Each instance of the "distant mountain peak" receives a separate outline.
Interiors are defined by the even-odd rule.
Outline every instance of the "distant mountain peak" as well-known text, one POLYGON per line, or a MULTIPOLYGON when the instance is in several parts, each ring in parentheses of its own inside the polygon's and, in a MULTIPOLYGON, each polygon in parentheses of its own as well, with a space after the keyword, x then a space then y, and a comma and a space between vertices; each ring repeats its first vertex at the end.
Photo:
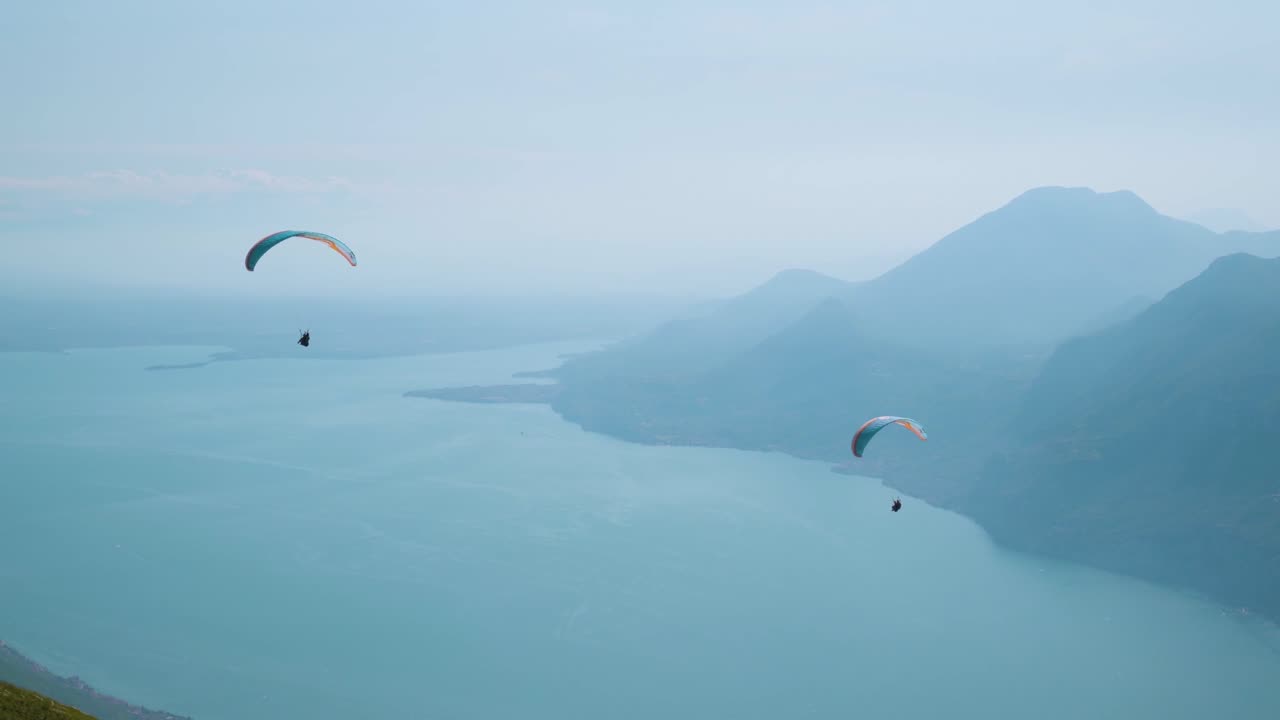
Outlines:
POLYGON ((1264 258, 1245 252, 1236 252, 1219 257, 1213 260, 1208 267, 1208 271, 1229 272, 1246 271, 1250 269, 1256 269, 1280 267, 1280 260, 1273 258, 1264 258))
POLYGON ((1138 317, 1158 318, 1177 324, 1192 314, 1202 315, 1206 310, 1223 313, 1223 317, 1239 318, 1245 316, 1268 318, 1277 317, 1280 312, 1280 258, 1266 259, 1247 253, 1235 253, 1214 259, 1203 272, 1167 294, 1164 298, 1138 317))
POLYGON ((777 273, 766 282, 740 297, 745 298, 759 298, 766 297, 775 298, 781 296, 803 298, 812 297, 815 301, 828 294, 837 294, 847 290, 851 283, 821 273, 805 269, 788 269, 777 273))
POLYGON ((867 332, 938 347, 1018 341, 1033 344, 1056 342, 1093 326, 1135 295, 1158 298, 1203 270, 1214 257, 1235 250, 1251 250, 1264 255, 1280 246, 1280 237, 1220 236, 1200 226, 1162 215, 1130 190, 1099 192, 1089 187, 1036 187, 956 230, 897 267, 851 291, 856 300, 893 297, 863 320, 867 332))
POLYGON ((845 282, 816 271, 799 268, 784 269, 776 274, 766 283, 772 285, 776 284, 780 285, 803 284, 807 285, 815 283, 841 283, 845 282))
POLYGON ((1186 283, 1182 288, 1192 288, 1210 286, 1217 286, 1227 290, 1248 290, 1256 287, 1268 291, 1272 294, 1280 293, 1280 258, 1264 258, 1248 253, 1238 252, 1216 258, 1211 262, 1204 272, 1186 283))
POLYGON ((1184 219, 1202 226, 1219 233, 1236 231, 1251 232, 1265 232, 1267 228, 1252 218, 1245 211, 1234 208, 1211 208, 1188 214, 1184 219))
POLYGON ((1011 209, 1027 208, 1039 212, 1050 210, 1068 210, 1074 212, 1090 208, 1108 209, 1122 211, 1148 213, 1154 215, 1159 213, 1134 192, 1127 190, 1100 192, 1088 187, 1042 186, 1028 190, 1011 200, 1004 208, 1011 209))

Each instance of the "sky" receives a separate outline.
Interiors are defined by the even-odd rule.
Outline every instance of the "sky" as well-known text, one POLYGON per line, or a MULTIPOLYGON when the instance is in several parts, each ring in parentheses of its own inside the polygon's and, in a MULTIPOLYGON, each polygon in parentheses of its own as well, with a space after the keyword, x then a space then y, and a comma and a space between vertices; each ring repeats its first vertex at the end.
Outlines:
POLYGON ((1265 227, 1280 227, 1280 53, 1274 51, 1280 4, 1269 2, 920 2, 667 2, 431 2, 50 0, 13 4, 0 28, 5 108, 0 119, 0 282, 52 286, 157 286, 236 290, 345 286, 360 291, 455 293, 627 290, 720 294, 743 290, 786 268, 804 267, 851 280, 874 276, 1033 186, 1062 185, 1134 191, 1159 210, 1178 217, 1226 207, 1265 227), (347 240, 361 260, 354 270, 316 243, 290 247, 249 274, 241 264, 251 242, 277 229, 317 229, 347 240))

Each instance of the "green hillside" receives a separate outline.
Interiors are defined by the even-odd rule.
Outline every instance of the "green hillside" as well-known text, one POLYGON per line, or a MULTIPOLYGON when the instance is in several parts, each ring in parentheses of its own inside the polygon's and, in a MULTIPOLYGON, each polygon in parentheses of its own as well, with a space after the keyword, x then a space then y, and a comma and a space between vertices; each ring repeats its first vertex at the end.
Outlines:
POLYGON ((37 693, 0 681, 0 719, 5 720, 94 720, 91 716, 57 702, 37 693))
MULTIPOLYGON (((178 715, 134 705, 100 692, 77 677, 62 677, 19 653, 12 647, 0 640, 0 682, 5 682, 51 698, 60 703, 81 709, 99 720, 191 720, 178 715)), ((0 720, 10 720, 9 716, 0 713, 0 720)))

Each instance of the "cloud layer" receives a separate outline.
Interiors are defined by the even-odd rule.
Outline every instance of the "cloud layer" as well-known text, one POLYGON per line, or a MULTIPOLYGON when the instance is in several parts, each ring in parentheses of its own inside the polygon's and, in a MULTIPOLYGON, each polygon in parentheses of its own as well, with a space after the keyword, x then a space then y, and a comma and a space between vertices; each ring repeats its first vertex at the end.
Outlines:
POLYGON ((197 195, 254 192, 302 193, 309 194, 354 190, 353 183, 340 177, 308 177, 277 175, 261 169, 243 169, 200 174, 175 174, 163 171, 142 171, 123 169, 91 172, 75 175, 62 175, 38 177, 0 176, 0 192, 46 193, 97 198, 124 197, 188 197, 197 195))

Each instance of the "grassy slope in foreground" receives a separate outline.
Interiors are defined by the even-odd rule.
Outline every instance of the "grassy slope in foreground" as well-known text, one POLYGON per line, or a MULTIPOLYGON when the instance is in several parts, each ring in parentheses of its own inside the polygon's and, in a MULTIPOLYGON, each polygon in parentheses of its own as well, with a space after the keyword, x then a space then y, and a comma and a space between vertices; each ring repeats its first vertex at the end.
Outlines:
MULTIPOLYGON (((101 693, 76 677, 64 678, 20 654, 0 640, 0 682, 8 682, 44 695, 59 702, 82 710, 98 720, 192 720, 185 717, 166 712, 147 709, 101 693)), ((0 720, 11 720, 8 715, 0 713, 0 720)), ((85 717, 75 715, 65 716, 52 715, 48 717, 85 717)))
POLYGON ((68 707, 59 702, 53 701, 39 693, 35 693, 0 681, 0 719, 9 720, 95 720, 92 715, 87 715, 73 707, 68 707))
POLYGON ((94 720, 91 716, 56 702, 44 696, 0 681, 0 719, 7 720, 94 720))

